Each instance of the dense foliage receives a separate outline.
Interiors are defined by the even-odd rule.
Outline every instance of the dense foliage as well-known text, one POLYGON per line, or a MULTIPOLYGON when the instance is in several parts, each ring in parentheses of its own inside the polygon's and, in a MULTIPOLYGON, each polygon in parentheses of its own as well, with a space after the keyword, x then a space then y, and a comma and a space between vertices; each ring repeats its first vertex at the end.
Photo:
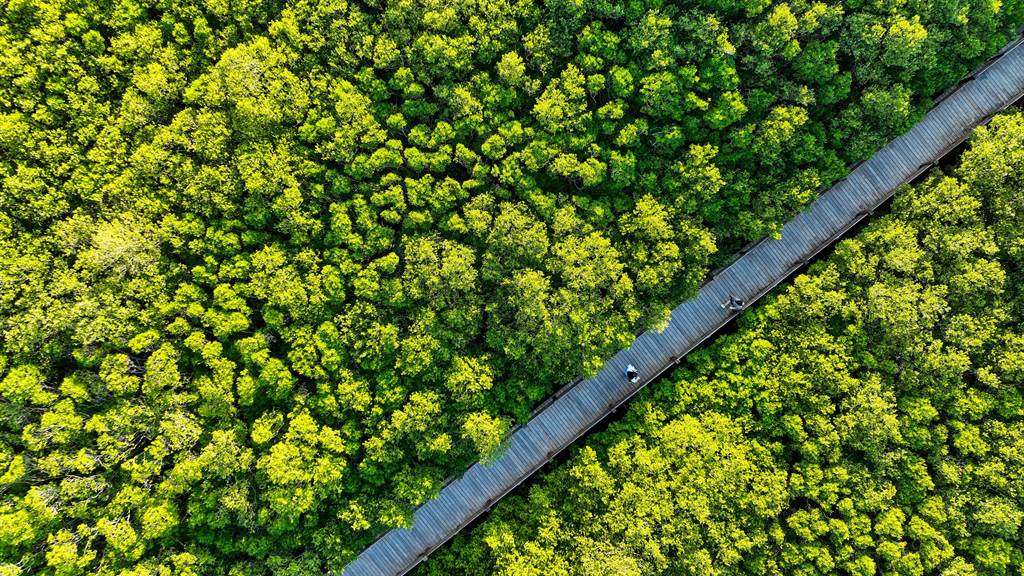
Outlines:
POLYGON ((526 494, 504 501, 485 523, 434 556, 418 574, 582 575, 719 574, 851 575, 1014 574, 1024 573, 1024 113, 995 117, 990 127, 979 129, 952 178, 939 173, 897 195, 892 212, 838 245, 832 255, 742 318, 738 330, 691 356, 671 379, 651 385, 622 420, 593 436, 526 494))
POLYGON ((917 117, 930 98, 1004 43, 1024 18, 1019 0, 754 1, 372 0, 11 0, 0 3, 0 567, 1 574, 307 573, 346 561, 380 530, 405 523, 412 507, 434 494, 447 475, 498 445, 507 428, 545 394, 629 342, 635 329, 658 324, 674 301, 691 294, 714 256, 776 229, 799 205, 917 117))

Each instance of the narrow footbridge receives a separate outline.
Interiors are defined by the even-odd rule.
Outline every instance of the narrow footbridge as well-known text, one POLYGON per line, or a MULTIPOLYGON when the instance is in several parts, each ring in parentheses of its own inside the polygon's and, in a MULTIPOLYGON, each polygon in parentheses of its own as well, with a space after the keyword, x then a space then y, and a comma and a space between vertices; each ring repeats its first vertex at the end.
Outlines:
POLYGON ((578 382, 555 395, 528 423, 514 431, 502 456, 488 465, 476 464, 415 512, 412 527, 389 530, 344 569, 343 576, 393 576, 405 574, 434 551, 628 399, 646 384, 679 362, 683 356, 721 329, 738 313, 720 306, 732 296, 752 303, 783 281, 888 199, 900 185, 913 180, 968 137, 971 131, 1024 95, 1024 46, 1018 38, 942 98, 911 131, 889 143, 785 225, 780 238, 761 240, 700 288, 699 295, 674 309, 667 330, 640 334, 631 347, 615 354, 595 377, 578 382), (638 384, 631 384, 622 374, 629 363, 635 365, 642 378, 638 384))

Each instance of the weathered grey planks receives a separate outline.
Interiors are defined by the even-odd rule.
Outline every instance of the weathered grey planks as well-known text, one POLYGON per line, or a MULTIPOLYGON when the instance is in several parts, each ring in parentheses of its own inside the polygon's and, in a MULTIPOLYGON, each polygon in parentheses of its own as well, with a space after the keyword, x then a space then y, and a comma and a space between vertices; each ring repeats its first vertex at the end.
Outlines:
POLYGON ((644 332, 631 347, 613 356, 597 376, 582 381, 562 393, 512 434, 505 454, 491 465, 473 465, 462 477, 445 486, 438 497, 416 510, 412 528, 392 530, 381 537, 343 570, 344 576, 392 576, 406 573, 427 556, 613 410, 727 323, 735 314, 719 306, 731 294, 752 303, 833 242, 893 194, 898 186, 912 179, 969 136, 971 130, 1024 95, 1024 48, 1019 40, 1010 44, 955 91, 948 92, 921 122, 904 135, 889 143, 785 225, 780 239, 760 242, 702 287, 697 297, 680 305, 672 313, 669 328, 662 332, 644 332), (624 367, 632 362, 644 377, 639 385, 628 384, 623 375, 624 367))

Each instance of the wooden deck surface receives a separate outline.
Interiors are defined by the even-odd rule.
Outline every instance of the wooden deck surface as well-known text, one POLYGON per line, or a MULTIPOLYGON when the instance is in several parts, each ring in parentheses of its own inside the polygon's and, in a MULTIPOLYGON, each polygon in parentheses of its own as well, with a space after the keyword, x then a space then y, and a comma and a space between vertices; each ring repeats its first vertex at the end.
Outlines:
POLYGON ((511 436, 506 452, 491 465, 474 464, 463 476, 444 487, 438 497, 417 509, 412 527, 388 531, 343 569, 344 576, 392 576, 406 573, 482 513, 630 397, 726 324, 736 314, 719 306, 732 295, 752 303, 788 277, 891 196, 898 186, 911 180, 967 138, 973 129, 1024 95, 1024 48, 1019 40, 1007 46, 959 88, 947 94, 911 131, 889 143, 786 224, 779 240, 768 239, 757 244, 703 286, 697 297, 680 305, 672 312, 670 324, 663 332, 644 332, 631 346, 612 357, 597 376, 582 381, 564 391, 511 436), (628 382, 622 372, 628 363, 637 367, 643 379, 635 385, 628 382))

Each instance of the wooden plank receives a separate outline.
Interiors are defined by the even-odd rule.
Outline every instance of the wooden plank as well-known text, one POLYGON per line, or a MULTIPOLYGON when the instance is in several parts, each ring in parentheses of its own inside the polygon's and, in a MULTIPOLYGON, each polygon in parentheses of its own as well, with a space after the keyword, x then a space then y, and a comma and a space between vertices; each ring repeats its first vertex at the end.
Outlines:
POLYGON ((642 386, 672 366, 675 360, 715 333, 732 314, 719 306, 731 294, 751 303, 787 277, 791 269, 829 247, 835 238, 892 195, 896 187, 918 173, 922 164, 934 162, 969 135, 971 129, 1024 94, 1024 46, 1019 39, 1010 44, 969 81, 943 97, 908 133, 893 140, 871 159, 859 165, 783 228, 781 240, 759 243, 702 288, 697 298, 679 305, 672 313, 669 327, 663 334, 642 334, 631 348, 616 354, 595 378, 582 380, 536 414, 531 422, 513 433, 507 452, 490 465, 473 464, 460 479, 443 488, 439 497, 416 510, 412 527, 388 531, 342 570, 345 576, 391 576, 404 574, 562 450, 603 418, 613 407, 629 399, 642 386), (626 381, 621 370, 629 362, 641 369, 641 382, 635 385, 626 381))

